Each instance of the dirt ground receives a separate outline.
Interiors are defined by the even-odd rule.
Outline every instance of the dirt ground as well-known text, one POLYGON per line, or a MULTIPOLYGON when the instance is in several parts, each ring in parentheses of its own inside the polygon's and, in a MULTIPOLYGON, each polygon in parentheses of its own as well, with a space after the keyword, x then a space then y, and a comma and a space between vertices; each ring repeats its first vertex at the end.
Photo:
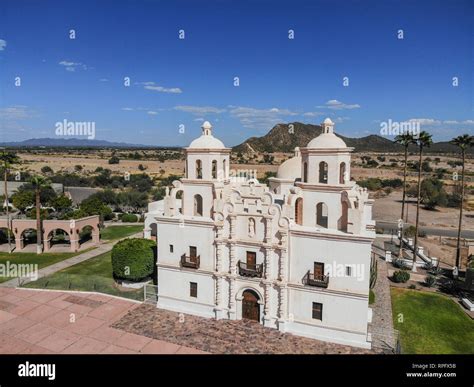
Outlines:
MULTIPOLYGON (((439 208, 433 211, 426 210, 421 207, 420 212, 420 225, 441 228, 456 228, 458 224, 459 209, 451 208, 439 208)), ((402 192, 396 191, 389 195, 376 199, 373 208, 373 216, 375 220, 393 222, 400 218, 401 212, 401 204, 402 192)), ((474 229, 474 211, 469 211, 465 210, 463 218, 463 227, 470 230, 474 229)), ((409 197, 408 210, 408 223, 414 224, 416 215, 416 200, 409 197)))

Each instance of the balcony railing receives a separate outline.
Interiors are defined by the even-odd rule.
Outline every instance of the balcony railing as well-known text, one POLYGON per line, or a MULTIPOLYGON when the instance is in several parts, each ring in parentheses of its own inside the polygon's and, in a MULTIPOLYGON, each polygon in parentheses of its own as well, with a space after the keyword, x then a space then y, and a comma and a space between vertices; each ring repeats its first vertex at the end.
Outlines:
POLYGON ((263 264, 256 264, 250 265, 244 262, 240 261, 238 261, 239 274, 240 276, 251 277, 262 277, 263 271, 263 264))
POLYGON ((184 267, 189 268, 198 269, 200 265, 200 256, 188 256, 185 254, 184 253, 181 257, 181 266, 184 267))
POLYGON ((312 274, 311 271, 308 271, 305 276, 303 280, 304 284, 310 286, 328 288, 329 276, 323 275, 315 276, 313 272, 312 274))

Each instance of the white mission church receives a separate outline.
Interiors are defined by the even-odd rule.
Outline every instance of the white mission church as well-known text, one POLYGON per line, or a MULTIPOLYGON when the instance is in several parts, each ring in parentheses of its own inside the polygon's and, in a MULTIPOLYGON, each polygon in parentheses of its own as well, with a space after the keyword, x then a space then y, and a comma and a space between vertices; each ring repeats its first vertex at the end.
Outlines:
POLYGON ((158 308, 218 319, 252 319, 265 326, 316 339, 366 348, 370 348, 368 329, 371 312, 368 305, 371 247, 375 234, 371 200, 367 192, 350 179, 351 149, 333 132, 334 124, 329 118, 322 123, 323 133, 309 142, 305 148, 296 148, 294 157, 282 163, 275 178, 271 178, 268 186, 255 179, 230 176, 230 149, 214 136, 209 121, 202 124, 202 135, 185 148, 186 158, 185 177, 174 182, 163 201, 150 203, 145 222, 145 238, 157 238, 158 308))

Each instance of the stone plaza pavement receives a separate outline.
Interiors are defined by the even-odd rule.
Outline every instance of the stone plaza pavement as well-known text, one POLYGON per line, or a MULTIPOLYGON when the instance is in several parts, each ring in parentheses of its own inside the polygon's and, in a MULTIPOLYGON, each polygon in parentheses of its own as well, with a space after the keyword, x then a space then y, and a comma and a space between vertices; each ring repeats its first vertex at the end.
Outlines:
POLYGON ((132 334, 137 334, 155 339, 188 346, 207 352, 215 354, 367 354, 378 352, 353 347, 320 341, 285 333, 263 326, 256 322, 248 320, 235 320, 237 321, 208 319, 200 317, 158 309, 154 305, 143 304, 133 309, 122 318, 113 324, 114 328, 124 330, 132 334))
POLYGON ((0 287, 0 354, 189 354, 198 354, 204 352, 163 340, 158 340, 112 328, 111 325, 128 313, 139 307, 140 303, 101 294, 97 294, 74 292, 46 291, 0 287))

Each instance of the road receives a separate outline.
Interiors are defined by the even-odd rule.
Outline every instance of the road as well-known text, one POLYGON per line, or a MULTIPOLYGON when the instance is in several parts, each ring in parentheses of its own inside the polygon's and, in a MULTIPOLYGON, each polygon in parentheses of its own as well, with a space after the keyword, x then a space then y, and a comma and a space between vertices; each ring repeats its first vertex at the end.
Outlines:
MULTIPOLYGON (((457 228, 449 229, 441 228, 425 227, 421 226, 420 230, 428 235, 436 236, 453 237, 457 237, 457 228)), ((376 228, 382 228, 387 231, 393 230, 396 231, 398 230, 398 226, 397 222, 376 221, 376 228)), ((461 234, 461 238, 474 239, 474 230, 462 230, 461 234)))

